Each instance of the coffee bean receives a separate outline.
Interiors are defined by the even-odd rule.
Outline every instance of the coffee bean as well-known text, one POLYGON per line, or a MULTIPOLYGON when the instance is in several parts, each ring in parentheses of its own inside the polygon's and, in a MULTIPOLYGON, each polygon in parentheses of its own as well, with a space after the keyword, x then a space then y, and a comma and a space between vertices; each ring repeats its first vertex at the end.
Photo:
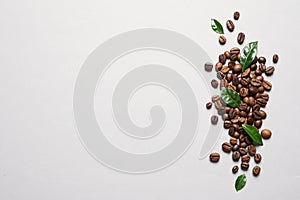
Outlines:
POLYGON ((239 169, 239 168, 236 164, 234 167, 233 165, 232 172, 233 174, 237 173, 239 169))
POLYGON ((255 64, 251 64, 250 66, 250 70, 253 71, 255 71, 257 69, 257 65, 255 64))
POLYGON ((250 68, 248 68, 242 73, 242 77, 248 77, 250 74, 250 70, 251 72, 250 68))
POLYGON ((220 62, 217 62, 215 66, 215 71, 217 72, 221 70, 223 66, 224 65, 220 62))
POLYGON ((212 103, 211 102, 207 102, 209 103, 206 103, 206 108, 209 109, 212 107, 212 103))
MULTIPOLYGON (((232 84, 236 86, 238 86, 239 82, 239 78, 238 77, 234 75, 232 80, 232 84)), ((239 69, 235 69, 238 70, 239 70, 239 69)), ((241 70, 242 69, 240 69, 240 70, 241 70)))
POLYGON ((252 117, 248 117, 247 120, 247 124, 249 125, 253 125, 254 121, 252 117))
POLYGON ((259 76, 260 74, 261 76, 262 72, 260 69, 256 69, 258 70, 255 70, 255 75, 259 76))
POLYGON ((218 71, 217 74, 217 78, 220 80, 224 78, 225 76, 225 74, 220 71, 218 71))
POLYGON ((253 145, 249 145, 248 147, 248 151, 249 155, 254 156, 256 153, 256 147, 253 145))
POLYGON ((249 104, 249 97, 244 97, 243 100, 244 103, 249 104))
POLYGON ((234 151, 238 151, 239 149, 239 145, 237 144, 235 145, 233 145, 232 149, 233 153, 234 151))
POLYGON ((277 63, 279 59, 279 56, 276 54, 274 54, 273 57, 273 63, 277 63))
POLYGON ((266 62, 266 58, 264 57, 259 57, 258 60, 259 63, 261 63, 265 64, 266 62))
POLYGON ((213 95, 212 98, 212 102, 214 103, 219 100, 220 100, 220 96, 218 95, 213 95))
POLYGON ((231 109, 230 110, 228 114, 230 119, 231 119, 235 118, 237 114, 236 113, 235 109, 233 108, 231 109))
POLYGON ((262 138, 267 139, 269 139, 271 137, 272 133, 269 129, 263 129, 261 132, 261 134, 262 138))
POLYGON ((226 43, 226 39, 225 36, 221 35, 219 38, 219 42, 222 46, 223 45, 226 43))
POLYGON ((219 57, 219 62, 220 62, 224 65, 226 62, 226 56, 224 54, 220 54, 219 57))
POLYGON ((210 156, 210 161, 213 162, 218 162, 220 158, 220 154, 215 152, 213 153, 211 153, 210 156))
POLYGON ((255 57, 251 63, 252 64, 256 64, 258 60, 258 57, 256 55, 255 57))
POLYGON ((238 151, 234 151, 232 154, 232 160, 237 162, 238 160, 239 162, 240 157, 240 153, 238 151))
POLYGON ((244 111, 247 109, 247 104, 245 103, 241 103, 239 106, 239 110, 244 111))
POLYGON ((262 98, 267 101, 269 100, 269 95, 267 93, 263 93, 262 95, 261 93, 261 98, 262 98))
POLYGON ((230 20, 229 19, 226 23, 227 28, 230 32, 234 32, 233 31, 235 27, 234 23, 230 20))
POLYGON ((230 144, 232 145, 236 145, 237 143, 237 139, 232 137, 231 139, 230 137, 230 144))
POLYGON ((260 163, 262 159, 262 158, 261 154, 257 153, 254 155, 254 159, 256 163, 260 163))
POLYGON ((262 98, 258 98, 257 100, 256 98, 257 105, 258 103, 261 107, 265 107, 267 103, 267 101, 266 100, 262 98))
POLYGON ((226 108, 222 107, 218 110, 218 114, 222 116, 222 115, 226 113, 225 109, 226 108))
POLYGON ((256 76, 255 72, 251 72, 249 76, 251 79, 255 79, 256 77, 256 76))
POLYGON ((258 87, 258 91, 259 93, 263 93, 264 92, 264 88, 265 87, 262 86, 258 87))
POLYGON ((265 72, 266 68, 265 64, 261 64, 260 63, 259 68, 261 71, 261 72, 265 72))
POLYGON ((228 66, 224 66, 221 70, 221 72, 225 74, 229 72, 230 68, 228 66))
POLYGON ((241 157, 242 162, 244 162, 249 163, 250 161, 250 156, 249 155, 245 155, 241 157))
POLYGON ((217 124, 218 120, 218 116, 214 115, 212 115, 211 118, 211 122, 213 125, 217 124))
POLYGON ((239 44, 243 44, 243 43, 245 39, 245 34, 241 32, 240 32, 237 37, 237 41, 239 44))
POLYGON ((249 145, 253 143, 252 139, 248 136, 245 138, 245 142, 249 145))
POLYGON ((218 81, 214 79, 211 81, 211 85, 213 88, 217 88, 218 86, 218 81))
POLYGON ((249 80, 246 78, 241 78, 240 82, 241 84, 241 85, 245 86, 245 87, 249 85, 249 80))
POLYGON ((265 119, 267 116, 266 112, 262 110, 259 111, 259 115, 260 115, 262 119, 265 119))
POLYGON ((228 133, 230 136, 234 136, 233 135, 235 131, 234 127, 230 127, 228 131, 228 133))
POLYGON ((272 89, 272 85, 269 81, 265 80, 263 82, 263 86, 266 91, 270 91, 272 89))
POLYGON ((252 85, 256 87, 262 86, 261 85, 261 81, 260 81, 256 79, 252 79, 251 81, 251 85, 252 85))
POLYGON ((239 147, 244 148, 245 148, 249 145, 245 142, 242 142, 239 146, 239 147))
POLYGON ((236 54, 236 55, 240 53, 240 49, 238 47, 234 47, 230 49, 230 53, 232 54, 236 54))
MULTIPOLYGON (((235 62, 231 61, 228 62, 228 66, 231 70, 235 64, 235 62)), ((229 58, 229 60, 231 56, 231 52, 229 58)))
POLYGON ((242 162, 241 165, 241 169, 245 171, 248 170, 249 166, 249 163, 245 162, 242 162))
POLYGON ((235 62, 237 59, 237 55, 236 54, 232 54, 230 58, 231 61, 235 62))
MULTIPOLYGON (((253 118, 256 120, 260 120, 261 118, 260 114, 258 110, 255 110, 253 113, 253 118)), ((255 106, 259 106, 257 103, 255 106)))
POLYGON ((235 131, 233 135, 233 137, 238 138, 239 138, 240 134, 238 131, 235 131))
POLYGON ((235 11, 233 16, 235 20, 238 20, 240 16, 240 13, 236 11, 236 13, 235 11))
POLYGON ((225 141, 222 145, 222 150, 227 153, 231 152, 232 148, 232 145, 230 143, 226 142, 225 141))
POLYGON ((270 66, 266 68, 265 74, 268 76, 270 76, 274 73, 275 69, 273 66, 270 66))
POLYGON ((232 85, 233 84, 229 84, 228 83, 227 88, 229 88, 236 91, 237 90, 236 86, 232 85))
POLYGON ((216 109, 218 110, 222 108, 223 105, 222 104, 221 100, 217 100, 214 104, 216 109))
POLYGON ((262 82, 264 80, 263 76, 257 76, 256 79, 262 82))
POLYGON ((249 93, 250 95, 254 95, 258 92, 258 88, 256 87, 250 86, 249 89, 249 93))
POLYGON ((247 153, 246 149, 244 148, 239 148, 239 151, 241 155, 246 155, 247 153))
POLYGON ((229 129, 232 125, 231 121, 227 120, 225 122, 224 120, 224 125, 223 125, 225 129, 229 129))
POLYGON ((240 96, 243 97, 247 96, 248 94, 248 89, 246 88, 241 88, 239 91, 240 96))
POLYGON ((251 106, 255 105, 255 101, 254 97, 250 96, 249 99, 249 103, 247 104, 251 106))
POLYGON ((262 120, 257 120, 254 122, 254 126, 258 129, 261 128, 262 124, 262 120))
POLYGON ((229 83, 230 82, 233 80, 233 76, 232 73, 227 73, 225 77, 229 83))
POLYGON ((254 176, 258 176, 260 174, 261 168, 259 166, 255 166, 252 171, 252 172, 254 176))
POLYGON ((210 72, 212 71, 213 65, 212 63, 208 62, 206 62, 204 66, 205 71, 210 72))

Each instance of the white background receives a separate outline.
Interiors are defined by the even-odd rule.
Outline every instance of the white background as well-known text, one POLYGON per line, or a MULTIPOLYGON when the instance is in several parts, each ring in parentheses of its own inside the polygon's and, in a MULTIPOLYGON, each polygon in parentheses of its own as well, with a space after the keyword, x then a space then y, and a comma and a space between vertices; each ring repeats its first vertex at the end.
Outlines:
MULTIPOLYGON (((0 120, 0 200, 31 199, 132 199, 218 199, 222 198, 231 199, 284 199, 300 199, 300 167, 299 146, 300 136, 298 115, 300 111, 299 100, 299 44, 300 26, 299 1, 239 1, 159 0, 143 1, 139 0, 121 1, 74 1, 68 0, 36 1, 11 0, 0 2, 0 120), (201 135, 182 158, 173 165, 156 173, 140 175, 133 175, 116 172, 102 165, 91 157, 83 147, 76 133, 72 110, 72 98, 75 80, 82 64, 87 57, 98 45, 117 34, 134 29, 147 27, 169 29, 186 35, 202 46, 214 60, 227 48, 233 46, 230 42, 222 48, 217 42, 217 36, 210 28, 210 18, 217 18, 224 24, 232 15, 235 10, 241 11, 241 19, 236 23, 237 29, 246 33, 246 43, 255 40, 259 40, 259 55, 265 55, 269 60, 275 51, 281 56, 274 75, 269 79, 274 85, 267 111, 269 115, 263 126, 273 129, 273 137, 258 149, 263 154, 262 171, 258 178, 254 178, 249 171, 247 186, 237 194, 233 186, 236 175, 230 174, 233 163, 228 155, 221 153, 221 161, 215 165, 206 160, 198 160, 201 141, 201 135)), ((220 145, 228 137, 225 133, 213 150, 221 152, 220 145)), ((198 102, 201 106, 207 101, 208 97, 198 102)), ((234 41, 237 31, 230 36, 226 35, 234 41)))

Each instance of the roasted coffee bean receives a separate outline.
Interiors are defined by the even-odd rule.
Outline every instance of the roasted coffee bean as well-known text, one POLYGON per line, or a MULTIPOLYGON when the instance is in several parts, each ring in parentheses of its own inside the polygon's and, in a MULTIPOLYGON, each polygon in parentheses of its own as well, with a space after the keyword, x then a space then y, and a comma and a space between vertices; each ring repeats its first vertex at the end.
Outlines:
POLYGON ((234 151, 232 154, 232 160, 237 162, 238 160, 239 162, 240 157, 240 153, 238 151, 234 151))
POLYGON ((246 117, 247 115, 248 114, 244 111, 241 111, 240 114, 241 117, 246 117))
POLYGON ((240 84, 238 84, 236 88, 236 91, 239 92, 241 88, 242 88, 244 87, 240 84))
MULTIPOLYGON (((231 61, 228 62, 228 66, 231 70, 235 64, 235 62, 231 61)), ((231 56, 231 52, 230 55, 229 60, 231 56)))
POLYGON ((276 54, 274 54, 273 57, 273 63, 277 63, 279 59, 279 56, 276 54))
POLYGON ((236 117, 236 112, 234 108, 231 108, 228 114, 230 119, 232 119, 236 117))
POLYGON ((258 76, 262 74, 262 71, 260 69, 256 69, 258 70, 255 70, 255 75, 258 76))
POLYGON ((215 108, 218 110, 222 108, 222 106, 223 106, 221 101, 219 100, 218 100, 213 104, 215 104, 215 108))
POLYGON ((239 147, 244 148, 245 148, 249 145, 245 142, 242 142, 239 146, 239 147))
POLYGON ((235 166, 232 167, 232 173, 235 174, 238 172, 239 168, 236 164, 235 166))
POLYGON ((239 117, 237 116, 233 119, 231 119, 231 121, 234 125, 235 124, 239 122, 239 117))
POLYGON ((242 156, 247 154, 247 152, 245 148, 239 148, 239 151, 242 156))
POLYGON ((217 62, 215 66, 215 71, 217 72, 221 70, 223 66, 224 65, 220 62, 217 62))
POLYGON ((206 103, 206 108, 209 109, 212 107, 212 103, 211 102, 207 102, 209 103, 206 103))
POLYGON ((240 114, 240 110, 237 108, 235 108, 235 110, 238 116, 240 114))
POLYGON ((259 113, 262 119, 265 119, 267 116, 266 112, 262 110, 259 110, 259 113))
POLYGON ((215 152, 213 153, 211 153, 210 156, 210 161, 213 162, 218 162, 220 158, 220 154, 215 152))
POLYGON ((249 86, 249 93, 250 95, 254 95, 258 92, 258 88, 256 87, 251 86, 250 88, 249 86))
POLYGON ((234 127, 230 127, 228 131, 228 133, 230 136, 234 136, 233 135, 235 131, 234 127))
POLYGON ((254 121, 252 117, 248 117, 247 120, 247 124, 249 125, 253 125, 254 121))
POLYGON ((245 103, 241 103, 239 106, 239 110, 244 111, 247 109, 247 104, 245 103))
POLYGON ((233 75, 232 84, 236 86, 238 86, 239 82, 239 78, 237 76, 233 75))
POLYGON ((251 85, 252 85, 256 87, 262 86, 261 85, 261 81, 260 81, 256 79, 252 79, 251 81, 251 85))
POLYGON ((259 93, 263 93, 265 89, 263 88, 265 87, 262 86, 258 87, 258 91, 259 93))
POLYGON ((269 100, 269 95, 267 93, 263 93, 262 95, 261 93, 261 98, 262 98, 267 101, 269 100))
POLYGON ((227 40, 226 40, 225 36, 221 35, 219 38, 219 42, 222 46, 223 45, 225 44, 227 40))
POLYGON ((213 65, 212 63, 208 62, 206 62, 204 66, 205 71, 210 72, 212 71, 213 65))
POLYGON ((241 32, 240 32, 237 37, 237 41, 239 44, 243 44, 243 43, 245 39, 245 34, 241 32))
POLYGON ((237 59, 237 55, 236 54, 232 54, 230 58, 231 61, 236 61, 237 59))
POLYGON ((235 27, 234 23, 230 20, 229 19, 226 23, 227 29, 231 32, 233 32, 235 27))
POLYGON ((226 113, 225 109, 226 108, 222 107, 218 110, 218 114, 222 116, 222 115, 226 113))
POLYGON ((251 71, 250 68, 248 68, 242 73, 242 77, 248 77, 249 76, 251 71))
POLYGON ((265 80, 263 82, 263 86, 266 91, 270 91, 272 89, 272 85, 269 81, 265 80))
POLYGON ((256 163, 260 163, 262 159, 262 158, 261 154, 257 153, 254 155, 254 159, 256 163))
POLYGON ((258 58, 258 62, 261 63, 265 64, 266 62, 266 58, 261 56, 261 57, 258 58))
POLYGON ((259 166, 255 166, 252 171, 252 172, 254 176, 258 176, 260 174, 261 168, 259 166))
POLYGON ((232 47, 234 48, 230 49, 230 53, 232 54, 236 54, 236 55, 240 53, 240 49, 237 47, 232 47))
POLYGON ((212 98, 212 102, 214 103, 219 100, 220 100, 220 96, 218 95, 213 95, 212 98))
POLYGON ((255 122, 254 120, 254 125, 257 129, 261 128, 262 124, 262 120, 256 120, 255 122))
POLYGON ((240 143, 244 142, 245 141, 245 137, 247 137, 243 134, 241 134, 239 138, 240 143))
POLYGON ((265 64, 261 64, 260 63, 259 68, 261 71, 261 72, 265 72, 266 68, 265 64))
POLYGON ((251 72, 249 76, 251 79, 255 79, 256 77, 256 76, 255 72, 251 72))
POLYGON ((254 97, 250 96, 249 98, 249 102, 248 105, 253 106, 254 106, 256 102, 255 101, 254 97))
MULTIPOLYGON (((260 120, 261 118, 260 114, 258 110, 256 110, 253 112, 253 116, 254 120, 260 120)), ((259 106, 257 103, 255 106, 259 106)))
POLYGON ((233 153, 234 151, 238 151, 239 149, 239 145, 237 144, 235 145, 233 145, 232 149, 233 153))
POLYGON ((264 80, 263 76, 257 76, 256 79, 262 82, 264 80))
POLYGON ((232 148, 232 145, 230 143, 226 142, 225 141, 222 145, 222 150, 227 153, 231 152, 232 148))
POLYGON ((231 82, 233 78, 233 77, 232 73, 227 73, 225 77, 229 83, 230 82, 231 82))
POLYGON ((274 73, 275 69, 273 66, 270 66, 266 68, 265 73, 267 76, 270 76, 274 73))
POLYGON ((240 13, 236 11, 236 13, 235 11, 233 16, 235 20, 238 20, 240 16, 240 13))
POLYGON ((250 156, 249 155, 245 155, 241 157, 243 163, 244 162, 249 163, 250 161, 250 156))
POLYGON ((257 69, 257 65, 255 64, 251 64, 250 66, 250 70, 253 71, 255 71, 257 69))
POLYGON ((223 125, 225 129, 229 129, 232 125, 231 121, 227 120, 225 122, 224 120, 224 125, 223 125))
POLYGON ((261 134, 262 138, 267 139, 269 139, 271 137, 272 133, 269 129, 263 129, 261 132, 261 134))
POLYGON ((239 91, 239 93, 241 97, 245 97, 248 96, 248 89, 246 88, 241 88, 239 91))
POLYGON ((225 77, 224 73, 223 73, 220 71, 218 71, 217 74, 217 78, 220 80, 224 78, 225 77))
POLYGON ((249 97, 244 97, 243 100, 244 103, 249 104, 249 97))
POLYGON ((229 51, 225 51, 224 54, 227 59, 230 59, 231 55, 229 51))
POLYGON ((240 53, 237 55, 237 59, 239 62, 241 57, 240 53))
POLYGON ((245 138, 245 142, 249 145, 253 143, 252 139, 248 136, 245 138))
POLYGON ((231 84, 229 84, 228 83, 227 88, 230 88, 236 91, 237 88, 235 88, 237 87, 231 84))
POLYGON ((224 65, 226 62, 226 56, 224 54, 220 54, 219 57, 219 62, 220 62, 224 65))
POLYGON ((249 155, 254 156, 256 153, 256 147, 253 145, 249 145, 248 147, 248 151, 249 155))
POLYGON ((233 66, 233 71, 237 73, 241 72, 242 68, 242 65, 241 64, 237 64, 233 66))
POLYGON ((249 167, 249 163, 245 162, 242 162, 241 165, 241 169, 245 171, 247 171, 249 167))
POLYGON ((230 68, 228 66, 224 66, 221 70, 221 72, 225 74, 229 72, 230 68))
POLYGON ((232 145, 236 145, 237 143, 237 139, 232 137, 231 139, 230 137, 230 144, 232 145))
POLYGON ((214 79, 211 81, 211 85, 213 88, 217 88, 218 86, 218 81, 214 79))
POLYGON ((211 122, 213 125, 217 124, 218 120, 218 116, 214 115, 212 115, 211 118, 211 122))
POLYGON ((241 134, 237 131, 235 131, 233 135, 233 137, 238 139, 240 135, 241 134))
POLYGON ((241 84, 241 85, 245 86, 245 87, 249 85, 249 80, 246 78, 241 78, 240 82, 241 84))
POLYGON ((246 122, 246 118, 244 117, 239 117, 239 121, 242 125, 243 124, 246 122))

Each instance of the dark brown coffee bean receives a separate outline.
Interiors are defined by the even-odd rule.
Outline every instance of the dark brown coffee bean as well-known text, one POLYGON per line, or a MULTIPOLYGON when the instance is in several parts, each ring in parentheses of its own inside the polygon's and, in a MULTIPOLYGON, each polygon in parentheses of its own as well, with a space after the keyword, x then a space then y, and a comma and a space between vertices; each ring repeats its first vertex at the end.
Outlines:
POLYGON ((261 76, 262 72, 260 69, 256 69, 258 70, 255 70, 255 75, 259 76, 260 74, 261 76))
POLYGON ((230 136, 234 136, 233 135, 235 131, 234 127, 230 127, 228 131, 228 133, 230 136))
POLYGON ((245 103, 241 103, 239 106, 239 110, 244 111, 247 109, 247 104, 245 103))
POLYGON ((273 57, 273 63, 277 63, 279 59, 279 56, 276 54, 274 54, 273 57))
POLYGON ((221 35, 220 37, 219 35, 219 42, 222 46, 223 45, 225 44, 227 40, 226 40, 225 36, 221 35))
POLYGON ((235 27, 234 23, 230 20, 229 19, 226 23, 227 29, 231 32, 233 32, 235 27))
POLYGON ((210 72, 212 71, 213 65, 212 63, 208 62, 206 62, 204 66, 205 71, 210 72))
POLYGON ((263 93, 264 92, 264 88, 265 87, 262 86, 258 87, 258 91, 259 93, 263 93))
POLYGON ((230 58, 231 61, 236 61, 237 59, 237 55, 236 54, 232 54, 230 58))
POLYGON ((248 68, 242 73, 242 77, 248 77, 250 74, 250 70, 251 72, 250 68, 248 68))
POLYGON ((217 74, 217 78, 220 80, 224 78, 225 76, 225 74, 220 71, 218 71, 217 74))
POLYGON ((251 64, 250 66, 250 70, 253 71, 255 71, 257 69, 257 65, 255 64, 251 64))
POLYGON ((218 116, 214 115, 212 115, 211 118, 211 122, 213 125, 217 124, 218 120, 218 116))
POLYGON ((231 55, 229 51, 225 51, 224 54, 227 59, 230 59, 231 55))
POLYGON ((261 168, 259 166, 255 166, 252 171, 252 172, 254 176, 258 176, 260 174, 261 168))
POLYGON ((245 138, 245 142, 249 145, 253 143, 252 139, 248 136, 245 138))
POLYGON ((224 54, 220 54, 219 57, 219 62, 220 62, 224 65, 226 62, 226 56, 224 54))
POLYGON ((231 121, 227 120, 223 122, 225 123, 223 125, 225 129, 229 129, 232 125, 231 121))
POLYGON ((234 151, 232 154, 232 160, 236 162, 239 161, 240 157, 240 153, 238 151, 234 151))
POLYGON ((256 163, 260 163, 262 159, 262 158, 261 154, 257 153, 254 155, 254 159, 256 163))
MULTIPOLYGON (((253 118, 256 120, 260 120, 261 118, 260 114, 258 110, 255 110, 253 113, 253 118)), ((257 103, 255 106, 259 106, 257 103)))
POLYGON ((222 115, 226 113, 225 109, 226 108, 222 107, 218 110, 218 114, 222 116, 222 115))
POLYGON ((235 20, 238 20, 240 16, 240 13, 236 11, 236 13, 235 11, 233 16, 235 20))
POLYGON ((244 103, 249 104, 249 97, 244 97, 243 100, 244 103))
POLYGON ((249 145, 245 142, 242 142, 239 146, 239 147, 244 148, 245 148, 249 145))
POLYGON ((258 105, 259 104, 261 107, 265 107, 267 103, 267 101, 266 100, 262 98, 258 98, 256 101, 258 105))
POLYGON ((209 103, 206 103, 206 108, 209 109, 212 107, 212 103, 211 102, 207 102, 209 103))
POLYGON ((218 162, 220 158, 220 154, 215 152, 213 153, 211 153, 210 156, 210 161, 213 162, 218 162))
POLYGON ((233 78, 233 77, 232 73, 227 73, 225 77, 229 83, 230 82, 231 82, 233 78))
POLYGON ((224 66, 221 70, 221 72, 225 74, 229 72, 230 68, 228 66, 224 66))
POLYGON ((225 112, 222 116, 222 120, 224 121, 229 119, 227 112, 226 114, 225 112))
POLYGON ((244 142, 245 140, 246 135, 242 134, 241 134, 239 138, 240 143, 244 142))
POLYGON ((232 54, 236 54, 236 55, 240 53, 240 49, 237 47, 232 47, 234 48, 230 49, 230 53, 232 54))
POLYGON ((220 62, 217 62, 215 66, 215 71, 217 72, 221 70, 223 66, 224 65, 220 62))
POLYGON ((243 44, 243 43, 245 39, 245 34, 241 32, 240 32, 237 37, 237 41, 239 44, 243 44))
POLYGON ((241 134, 237 131, 235 131, 233 135, 233 137, 238 139, 240 135, 241 134))
MULTIPOLYGON (((231 61, 228 62, 228 67, 231 69, 233 69, 233 67, 235 64, 235 62, 231 61)), ((230 55, 229 60, 231 56, 231 52, 230 55)))
POLYGON ((245 155, 241 157, 242 162, 244 162, 249 163, 250 161, 250 156, 246 155, 245 155))
POLYGON ((269 139, 271 137, 272 133, 269 129, 263 129, 261 132, 261 134, 262 138, 267 139, 269 139))
POLYGON ((225 141, 222 145, 222 150, 227 153, 231 152, 232 148, 232 145, 230 143, 226 142, 225 141))
POLYGON ((249 102, 248 105, 253 106, 254 106, 256 102, 255 101, 254 97, 250 96, 249 98, 249 102))
POLYGON ((260 81, 256 79, 252 79, 251 81, 251 85, 252 85, 256 87, 262 86, 261 85, 261 81, 260 81))
POLYGON ((236 91, 237 90, 236 86, 232 85, 233 84, 229 84, 228 83, 227 88, 229 88, 236 91))
POLYGON ((269 100, 269 95, 267 93, 263 93, 262 95, 261 93, 261 98, 262 98, 267 101, 269 100))
POLYGON ((256 153, 256 147, 253 145, 249 145, 248 147, 248 151, 249 155, 254 156, 256 153))
POLYGON ((245 171, 247 171, 249 167, 249 163, 245 162, 242 162, 241 165, 241 169, 245 171))
POLYGON ((245 148, 239 148, 239 151, 242 156, 247 154, 247 152, 245 148))
POLYGON ((261 71, 261 72, 265 72, 266 68, 265 64, 261 64, 260 63, 259 68, 261 71))
POLYGON ((263 120, 256 120, 255 122, 254 120, 254 125, 257 129, 261 128, 263 122, 261 121, 263 120))
POLYGON ((222 104, 221 100, 217 100, 214 104, 216 109, 218 110, 222 108, 223 105, 222 104))
POLYGON ((269 81, 265 80, 263 82, 263 86, 266 91, 270 91, 272 89, 272 85, 269 81))
POLYGON ((274 73, 275 69, 273 66, 270 66, 266 68, 265 73, 267 76, 270 76, 274 73))
POLYGON ((239 123, 242 124, 246 123, 246 118, 244 117, 239 117, 239 123))
POLYGON ((247 86, 249 85, 249 80, 246 78, 242 78, 240 81, 241 84, 246 87, 247 86))
POLYGON ((256 79, 262 82, 264 80, 263 76, 257 76, 256 79))
POLYGON ((232 149, 233 153, 234 151, 238 151, 239 149, 239 145, 237 144, 235 145, 233 145, 232 149))
POLYGON ((237 59, 239 62, 241 57, 240 53, 237 55, 237 59))
POLYGON ((239 78, 235 75, 233 75, 232 84, 236 86, 239 84, 239 78))
POLYGON ((261 110, 259 110, 259 113, 262 119, 266 119, 267 115, 265 111, 261 110))
POLYGON ((252 117, 248 117, 247 120, 247 124, 249 125, 253 125, 254 121, 252 117))
POLYGON ((217 88, 218 86, 218 81, 214 79, 211 81, 211 85, 213 88, 217 88))
POLYGON ((246 88, 241 88, 239 91, 239 93, 241 97, 245 97, 248 96, 248 89, 246 88))
POLYGON ((234 167, 233 165, 232 172, 234 174, 236 174, 238 172, 239 168, 236 164, 234 167))
POLYGON ((241 111, 240 114, 241 117, 246 117, 247 115, 248 114, 244 111, 241 111))
POLYGON ((234 119, 235 118, 237 114, 235 109, 233 108, 231 108, 228 114, 230 119, 234 119))
POLYGON ((258 92, 258 88, 256 87, 250 86, 249 89, 249 93, 250 95, 254 95, 258 92))
POLYGON ((231 139, 230 137, 230 144, 232 145, 236 145, 237 143, 237 139, 232 137, 231 139))
POLYGON ((258 62, 261 63, 265 64, 266 62, 266 58, 261 56, 261 57, 258 58, 258 62))

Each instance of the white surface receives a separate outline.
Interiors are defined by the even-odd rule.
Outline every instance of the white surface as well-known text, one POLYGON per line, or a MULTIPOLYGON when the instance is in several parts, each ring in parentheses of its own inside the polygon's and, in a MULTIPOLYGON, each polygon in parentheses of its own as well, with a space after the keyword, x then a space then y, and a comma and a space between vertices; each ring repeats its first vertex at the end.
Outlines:
MULTIPOLYGON (((0 199, 6 200, 25 199, 133 199, 199 199, 203 198, 218 199, 222 198, 231 199, 272 199, 299 199, 300 173, 299 141, 300 137, 298 114, 300 110, 298 100, 300 96, 298 87, 299 77, 298 54, 300 29, 299 14, 300 3, 296 0, 292 1, 205 1, 188 0, 184 1, 167 0, 163 1, 81 1, 18 1, 0 2, 0 64, 1 68, 0 79, 1 88, 0 109, 0 161, 0 199), (120 173, 103 166, 92 158, 82 146, 76 134, 72 111, 72 99, 74 84, 81 65, 93 49, 114 35, 134 29, 148 27, 170 29, 186 35, 197 42, 206 50, 213 60, 225 49, 231 47, 230 43, 223 47, 218 46, 217 36, 210 28, 210 18, 214 17, 224 23, 236 10, 241 11, 241 18, 236 24, 237 29, 246 32, 246 42, 259 40, 259 53, 270 59, 275 51, 281 56, 274 76, 270 79, 273 84, 270 102, 267 109, 268 117, 263 126, 273 129, 273 137, 258 149, 263 154, 262 172, 259 178, 255 178, 249 173, 247 185, 243 191, 236 193, 233 185, 236 176, 231 174, 232 161, 230 157, 222 153, 221 161, 215 166, 206 160, 197 160, 202 140, 201 134, 185 155, 173 165, 161 171, 152 174, 134 175, 120 173)), ((228 136, 225 134, 214 149, 221 152, 220 145, 228 136)), ((200 100, 199 105, 204 105, 208 98, 200 100)), ((201 131, 207 131, 204 122, 201 131)), ((233 41, 237 31, 231 34, 233 41)), ((142 124, 148 122, 141 119, 142 124)))

